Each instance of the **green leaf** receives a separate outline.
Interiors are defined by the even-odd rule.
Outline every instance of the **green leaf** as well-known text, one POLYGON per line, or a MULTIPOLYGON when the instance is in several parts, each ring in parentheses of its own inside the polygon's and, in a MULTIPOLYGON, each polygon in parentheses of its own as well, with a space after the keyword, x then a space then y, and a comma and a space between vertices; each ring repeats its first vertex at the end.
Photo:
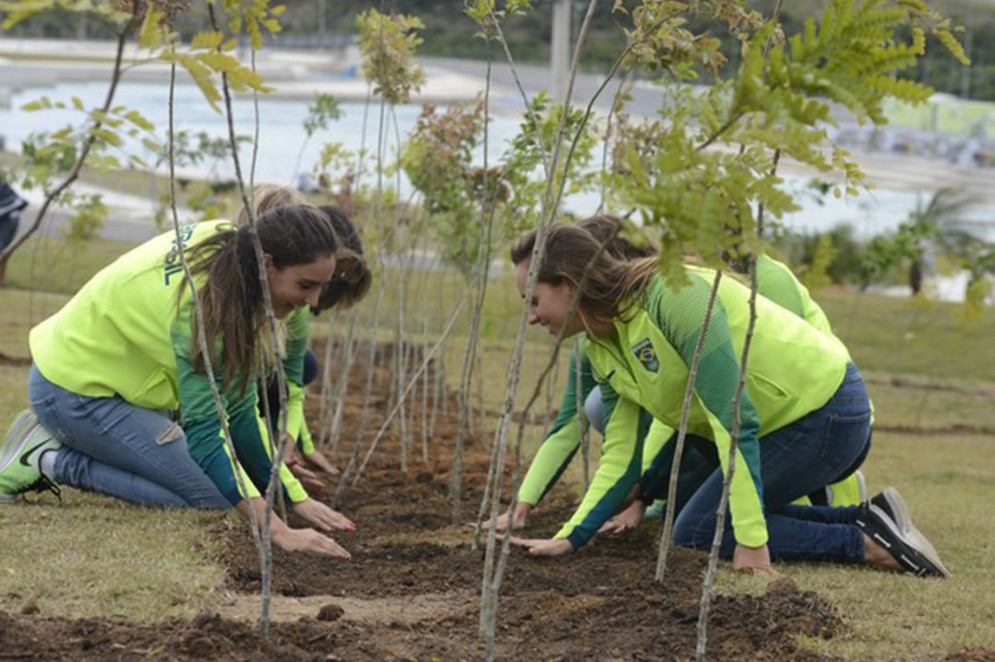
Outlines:
POLYGON ((164 39, 164 32, 160 25, 164 16, 150 5, 148 5, 141 29, 138 36, 138 44, 140 49, 152 50, 162 46, 164 39))
POLYGON ((152 132, 155 130, 155 125, 147 119, 137 110, 131 110, 123 116, 129 121, 145 131, 152 132))
POLYGON ((196 34, 193 39, 190 46, 191 49, 204 49, 215 50, 219 48, 224 38, 224 34, 219 31, 213 31, 209 32, 201 32, 196 34))

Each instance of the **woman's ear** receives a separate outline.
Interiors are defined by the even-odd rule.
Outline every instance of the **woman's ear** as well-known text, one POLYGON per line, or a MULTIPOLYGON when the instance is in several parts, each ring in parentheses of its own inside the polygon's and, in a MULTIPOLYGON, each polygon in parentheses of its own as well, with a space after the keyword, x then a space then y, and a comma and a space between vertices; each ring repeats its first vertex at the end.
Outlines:
POLYGON ((264 265, 268 273, 272 271, 276 268, 272 255, 268 253, 263 254, 264 265))

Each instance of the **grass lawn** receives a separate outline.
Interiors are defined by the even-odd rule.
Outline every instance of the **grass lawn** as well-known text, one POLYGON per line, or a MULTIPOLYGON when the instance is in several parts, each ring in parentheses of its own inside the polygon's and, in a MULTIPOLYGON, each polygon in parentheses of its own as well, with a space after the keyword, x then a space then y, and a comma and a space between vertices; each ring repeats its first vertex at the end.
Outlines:
MULTIPOLYGON (((900 660, 941 660, 948 652, 970 646, 995 648, 995 630, 982 624, 995 622, 995 595, 989 589, 995 579, 995 521, 989 515, 995 497, 995 464, 991 463, 992 436, 949 431, 956 425, 995 428, 995 356, 991 348, 992 311, 982 321, 964 321, 957 306, 938 304, 927 306, 900 299, 830 290, 818 295, 868 380, 882 429, 916 428, 915 433, 878 432, 865 471, 871 491, 897 485, 909 502, 917 525, 931 538, 956 576, 949 581, 921 580, 853 568, 797 564, 777 566, 779 572, 831 598, 850 624, 844 636, 811 644, 847 659, 900 660)), ((211 526, 226 525, 218 514, 139 510, 102 497, 67 490, 66 503, 58 507, 49 498, 35 504, 0 508, 0 592, 6 608, 16 610, 33 601, 46 613, 77 616, 118 615, 141 620, 191 615, 225 597, 220 593, 221 568, 205 560, 212 544, 211 526)), ((496 411, 503 396, 505 374, 522 304, 508 276, 489 283, 482 347, 482 399, 488 410, 496 411)), ((126 246, 104 241, 77 248, 61 246, 55 238, 39 250, 38 262, 49 266, 29 277, 27 255, 16 259, 9 272, 12 285, 46 282, 51 291, 70 292, 126 246)), ((457 302, 464 288, 459 276, 446 271, 411 276, 406 328, 430 342, 436 339, 451 313, 442 302, 457 302)), ((61 306, 67 296, 13 289, 0 290, 0 352, 12 357, 27 357, 27 329, 61 306)), ((1 365, 0 370, 0 428, 25 404, 25 366, 1 365)), ((546 359, 550 342, 542 330, 529 330, 525 374, 516 405, 521 407, 546 359)), ((450 388, 457 383, 466 337, 466 323, 461 321, 445 348, 446 367, 450 388)), ((380 338, 394 337, 398 304, 393 271, 381 309, 380 338)), ((757 591, 767 580, 722 572, 719 586, 726 591, 757 591)), ((537 404, 536 412, 557 406, 563 377, 558 375, 559 384, 537 404)), ((360 309, 360 325, 366 332, 376 296, 374 291, 360 309)), ((529 453, 540 440, 540 427, 530 428, 529 453)), ((316 334, 328 332, 321 320, 313 326, 316 334)), ((579 461, 568 476, 579 482, 579 461)), ((344 334, 341 319, 332 332, 344 334)))

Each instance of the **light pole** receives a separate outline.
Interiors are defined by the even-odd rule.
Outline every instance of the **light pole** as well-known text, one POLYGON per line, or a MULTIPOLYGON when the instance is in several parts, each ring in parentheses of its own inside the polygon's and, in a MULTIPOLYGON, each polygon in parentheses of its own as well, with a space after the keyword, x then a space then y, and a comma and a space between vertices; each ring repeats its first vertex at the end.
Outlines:
POLYGON ((572 0, 553 0, 550 72, 551 78, 550 87, 551 95, 554 101, 560 103, 565 103, 569 73, 571 34, 571 14, 572 0))

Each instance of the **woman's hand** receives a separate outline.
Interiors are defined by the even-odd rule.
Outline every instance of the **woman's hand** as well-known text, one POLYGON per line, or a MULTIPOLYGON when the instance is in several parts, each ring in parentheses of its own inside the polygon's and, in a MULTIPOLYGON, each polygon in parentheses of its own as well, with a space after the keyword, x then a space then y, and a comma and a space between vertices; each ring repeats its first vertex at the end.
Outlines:
POLYGON ((755 574, 767 574, 772 572, 769 550, 767 544, 757 548, 749 547, 737 544, 734 551, 733 560, 733 566, 734 570, 749 572, 755 574))
MULTIPOLYGON (((289 552, 302 551, 312 552, 345 559, 351 558, 351 554, 334 540, 312 529, 291 529, 281 522, 279 526, 272 526, 272 540, 282 549, 289 552)), ((274 520, 274 525, 280 520, 274 520)))
POLYGON ((313 498, 310 498, 292 506, 293 511, 318 529, 324 531, 354 531, 356 527, 353 522, 340 513, 313 498))
POLYGON ((572 545, 568 539, 527 539, 511 536, 509 542, 514 545, 525 547, 531 556, 555 557, 565 555, 574 551, 572 545))
POLYGON ((636 499, 624 510, 599 528, 598 533, 603 533, 618 534, 630 530, 635 529, 643 520, 646 508, 646 503, 640 500, 636 499))
POLYGON ((310 465, 331 476, 336 476, 340 474, 340 471, 331 464, 324 454, 318 451, 315 451, 311 453, 302 453, 303 459, 310 465))
MULTIPOLYGON (((521 502, 517 502, 513 512, 506 512, 498 516, 495 527, 496 531, 501 532, 509 530, 509 521, 510 523, 510 530, 518 530, 524 528, 526 524, 528 515, 533 505, 521 502)), ((490 526, 490 520, 485 520, 482 524, 482 529, 487 530, 490 526)))

